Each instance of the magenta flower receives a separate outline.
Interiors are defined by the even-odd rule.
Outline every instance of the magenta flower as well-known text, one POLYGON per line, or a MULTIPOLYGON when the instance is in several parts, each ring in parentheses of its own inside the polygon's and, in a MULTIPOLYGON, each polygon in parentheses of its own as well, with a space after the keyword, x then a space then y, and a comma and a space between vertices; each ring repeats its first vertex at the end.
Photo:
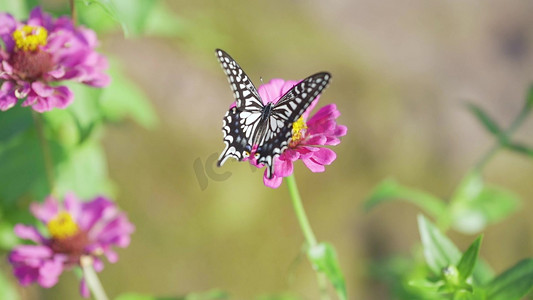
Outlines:
MULTIPOLYGON (((118 260, 118 256, 111 248, 112 246, 127 247, 130 242, 130 235, 135 229, 124 213, 120 212, 114 203, 103 197, 98 197, 88 202, 80 202, 74 195, 70 194, 65 196, 64 203, 59 203, 56 199, 50 196, 42 203, 34 203, 31 207, 32 214, 47 227, 47 233, 41 233, 36 227, 19 224, 15 226, 15 233, 18 237, 37 243, 29 245, 20 245, 11 251, 8 258, 14 269, 14 274, 21 284, 25 286, 35 282, 46 288, 54 286, 57 282, 59 276, 63 271, 79 265, 81 259, 91 258, 93 262, 93 268, 98 272, 102 270, 104 266, 101 256, 105 256, 109 262, 113 263, 118 260)), ((85 297, 89 297, 89 291, 83 278, 80 287, 81 294, 85 297)))
POLYGON ((60 108, 65 108, 73 101, 74 95, 66 86, 58 85, 54 82, 66 80, 71 80, 97 87, 104 87, 109 83, 110 79, 104 72, 108 67, 106 58, 94 51, 97 44, 96 34, 91 30, 80 26, 76 28, 70 19, 64 16, 56 19, 43 12, 39 6, 31 11, 29 18, 26 22, 18 22, 8 13, 0 13, 0 38, 5 46, 0 49, 0 78, 2 82, 0 88, 0 110, 5 111, 12 107, 20 100, 24 100, 21 106, 31 106, 36 111, 41 112, 48 111, 55 107, 60 108))
MULTIPOLYGON (((321 146, 336 145, 340 143, 339 137, 344 136, 347 131, 346 126, 336 124, 336 121, 340 113, 337 109, 335 104, 329 104, 319 109, 316 114, 309 119, 309 115, 318 101, 320 95, 313 102, 304 113, 301 118, 293 124, 293 135, 288 148, 278 157, 274 161, 274 174, 272 178, 268 179, 266 170, 263 179, 265 185, 272 188, 276 188, 280 186, 283 178, 289 176, 293 173, 293 162, 300 160, 313 172, 325 172, 325 165, 330 165, 336 158, 335 151, 321 146)), ((296 81, 285 81, 281 79, 272 79, 269 83, 259 86, 258 91, 265 105, 269 102, 276 102, 298 82, 296 81)), ((259 167, 263 167, 254 160, 251 154, 249 160, 252 165, 259 167)))

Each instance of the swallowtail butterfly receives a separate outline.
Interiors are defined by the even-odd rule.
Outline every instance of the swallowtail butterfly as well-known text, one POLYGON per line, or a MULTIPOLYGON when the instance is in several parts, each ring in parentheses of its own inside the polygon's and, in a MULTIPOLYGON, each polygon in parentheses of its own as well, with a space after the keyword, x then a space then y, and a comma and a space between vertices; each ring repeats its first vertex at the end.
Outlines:
POLYGON ((267 178, 271 179, 274 173, 274 159, 281 154, 287 148, 292 137, 292 131, 293 123, 299 119, 312 102, 328 85, 331 75, 326 72, 317 73, 306 78, 295 85, 275 103, 264 104, 257 90, 249 78, 235 60, 223 50, 217 49, 215 53, 227 76, 237 104, 224 115, 222 131, 225 148, 220 155, 217 165, 221 167, 229 157, 233 157, 240 161, 253 155, 257 162, 267 166, 267 178))

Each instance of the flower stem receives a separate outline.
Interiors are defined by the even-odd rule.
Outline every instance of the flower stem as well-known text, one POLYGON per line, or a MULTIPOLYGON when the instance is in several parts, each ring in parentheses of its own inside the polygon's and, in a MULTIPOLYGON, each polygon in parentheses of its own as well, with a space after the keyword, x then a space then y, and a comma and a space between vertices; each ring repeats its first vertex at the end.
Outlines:
POLYGON ((83 256, 80 258, 80 262, 83 272, 84 278, 91 293, 96 300, 109 300, 93 267, 93 258, 90 256, 83 256))
POLYGON ((72 22, 75 26, 77 23, 77 15, 75 7, 75 0, 70 0, 71 17, 72 22))
MULTIPOLYGON (((301 228, 303 232, 306 242, 310 248, 317 246, 317 241, 311 227, 304 209, 297 185, 293 174, 289 176, 285 178, 286 180, 294 209, 301 228)), ((317 272, 318 281, 321 298, 323 300, 330 299, 330 298, 327 292, 327 282, 325 276, 322 272, 317 272)))
POLYGON ((45 137, 44 130, 42 115, 34 111, 33 110, 32 114, 36 128, 37 133, 38 137, 41 147, 43 155, 44 164, 46 177, 49 188, 51 194, 53 194, 54 188, 55 187, 54 182, 54 175, 53 162, 49 146, 47 142, 45 137))
MULTIPOLYGON (((491 147, 482 157, 475 165, 473 169, 476 172, 480 172, 490 160, 500 149, 504 147, 501 141, 497 140, 499 141, 491 147)), ((505 136, 509 139, 514 132, 519 128, 530 112, 530 110, 527 106, 523 108, 513 121, 507 130, 504 131, 505 136)))

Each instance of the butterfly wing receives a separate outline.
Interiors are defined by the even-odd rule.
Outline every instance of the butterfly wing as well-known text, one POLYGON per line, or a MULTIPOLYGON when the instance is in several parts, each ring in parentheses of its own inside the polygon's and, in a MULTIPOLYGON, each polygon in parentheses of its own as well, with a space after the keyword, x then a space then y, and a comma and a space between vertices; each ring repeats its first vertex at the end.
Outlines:
POLYGON ((231 56, 221 49, 216 49, 216 55, 223 69, 227 76, 236 101, 236 107, 240 110, 245 108, 250 109, 262 110, 263 105, 260 97, 254 85, 243 70, 231 56))
POLYGON ((222 166, 229 157, 233 157, 240 161, 244 158, 249 156, 252 148, 242 130, 241 126, 241 122, 240 113, 235 106, 228 111, 224 117, 223 121, 223 125, 222 129, 224 137, 225 148, 222 152, 217 163, 218 166, 222 166))
POLYGON ((257 161, 267 166, 267 178, 271 179, 274 173, 274 159, 280 155, 287 148, 292 137, 292 131, 293 123, 298 120, 313 101, 327 86, 332 76, 326 72, 322 72, 310 76, 298 83, 285 94, 281 98, 274 106, 270 115, 266 123, 266 127, 259 141, 259 146, 256 152, 257 156, 257 161))
POLYGON ((250 143, 259 125, 264 106, 258 93, 255 87, 247 75, 231 56, 221 49, 215 50, 218 59, 223 69, 227 76, 236 101, 236 106, 230 109, 224 117, 222 130, 225 147, 218 160, 218 166, 223 165, 227 158, 232 157, 241 160, 249 155, 252 147, 250 143))

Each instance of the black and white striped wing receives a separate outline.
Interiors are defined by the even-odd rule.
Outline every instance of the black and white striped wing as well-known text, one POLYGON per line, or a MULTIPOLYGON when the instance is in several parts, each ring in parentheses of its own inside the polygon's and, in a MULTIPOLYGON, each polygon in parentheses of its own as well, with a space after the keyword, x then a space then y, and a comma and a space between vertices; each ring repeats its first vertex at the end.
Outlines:
POLYGON ((227 76, 236 101, 236 107, 240 110, 248 110, 261 111, 263 107, 263 104, 259 95, 254 85, 246 74, 232 57, 224 51, 220 49, 216 49, 216 55, 223 69, 227 76))
POLYGON ((292 131, 293 123, 298 120, 313 101, 327 86, 331 77, 330 73, 322 72, 310 76, 301 81, 292 88, 275 104, 267 121, 266 127, 259 141, 259 146, 256 152, 258 162, 267 166, 267 176, 270 180, 274 173, 274 159, 282 153, 287 148, 292 137, 292 131))
POLYGON ((218 59, 223 69, 226 74, 236 101, 236 106, 228 111, 223 120, 223 125, 222 129, 225 148, 220 156, 217 164, 220 166, 230 157, 234 157, 240 161, 249 155, 252 147, 251 143, 254 133, 259 125, 264 106, 258 93, 255 87, 247 75, 231 56, 221 49, 215 50, 218 59))
POLYGON ((240 113, 235 106, 228 111, 224 117, 222 131, 223 131, 225 147, 220 156, 217 165, 221 167, 229 157, 233 157, 240 161, 250 155, 252 148, 242 130, 240 113))

